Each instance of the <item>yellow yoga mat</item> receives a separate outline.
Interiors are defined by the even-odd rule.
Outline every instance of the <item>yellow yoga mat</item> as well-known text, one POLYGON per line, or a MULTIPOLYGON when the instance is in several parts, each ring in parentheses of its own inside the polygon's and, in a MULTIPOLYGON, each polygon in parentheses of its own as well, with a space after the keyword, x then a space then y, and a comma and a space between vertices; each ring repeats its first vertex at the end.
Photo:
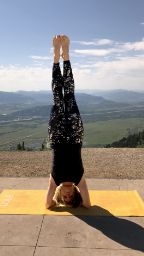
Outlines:
POLYGON ((47 190, 4 190, 0 195, 0 214, 32 214, 43 215, 41 214, 50 215, 78 215, 109 216, 144 216, 144 203, 139 195, 137 191, 113 191, 107 190, 109 191, 103 191, 89 190, 92 207, 88 209, 81 207, 75 209, 67 207, 57 207, 50 210, 45 209, 45 201, 47 190))

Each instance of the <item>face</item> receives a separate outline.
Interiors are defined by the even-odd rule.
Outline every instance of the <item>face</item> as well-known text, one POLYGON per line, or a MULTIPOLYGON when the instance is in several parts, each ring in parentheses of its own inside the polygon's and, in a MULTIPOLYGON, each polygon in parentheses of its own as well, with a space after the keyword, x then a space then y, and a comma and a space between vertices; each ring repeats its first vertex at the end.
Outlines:
POLYGON ((74 190, 73 186, 67 186, 63 185, 61 188, 61 196, 64 202, 66 203, 70 203, 73 198, 74 194, 74 190))

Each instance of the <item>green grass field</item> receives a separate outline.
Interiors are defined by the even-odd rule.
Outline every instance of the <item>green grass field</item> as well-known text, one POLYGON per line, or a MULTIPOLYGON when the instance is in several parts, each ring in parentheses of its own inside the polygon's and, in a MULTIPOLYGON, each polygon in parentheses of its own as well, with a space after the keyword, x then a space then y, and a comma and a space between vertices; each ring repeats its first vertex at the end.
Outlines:
MULTIPOLYGON (((133 133, 144 129, 144 118, 129 118, 127 119, 119 119, 104 121, 100 121, 88 123, 84 123, 85 133, 83 146, 87 147, 96 147, 104 145, 120 139, 125 136, 129 136, 128 130, 133 133)), ((38 121, 24 121, 26 122, 8 123, 6 125, 0 127, 0 150, 5 150, 10 148, 10 145, 15 146, 20 142, 24 141, 26 146, 36 149, 40 148, 43 140, 47 138, 47 123, 42 123, 42 124, 38 121)))
POLYGON ((125 136, 127 136, 129 135, 128 130, 130 130, 132 132, 137 132, 144 129, 144 118, 130 118, 128 119, 118 119, 105 121, 101 121, 94 123, 86 123, 85 126, 85 132, 84 143, 86 146, 90 146, 101 145, 111 143, 120 139, 125 136))

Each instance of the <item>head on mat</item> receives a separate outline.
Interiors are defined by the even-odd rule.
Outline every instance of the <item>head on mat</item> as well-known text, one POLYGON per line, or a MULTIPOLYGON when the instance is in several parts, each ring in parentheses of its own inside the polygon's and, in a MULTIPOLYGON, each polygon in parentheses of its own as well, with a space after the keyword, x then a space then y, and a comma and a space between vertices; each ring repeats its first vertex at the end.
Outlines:
POLYGON ((58 205, 62 205, 67 206, 74 207, 74 208, 82 205, 82 198, 79 190, 77 186, 75 186, 75 184, 71 183, 73 184, 68 183, 70 184, 60 184, 56 189, 55 193, 54 198, 57 204, 58 205))

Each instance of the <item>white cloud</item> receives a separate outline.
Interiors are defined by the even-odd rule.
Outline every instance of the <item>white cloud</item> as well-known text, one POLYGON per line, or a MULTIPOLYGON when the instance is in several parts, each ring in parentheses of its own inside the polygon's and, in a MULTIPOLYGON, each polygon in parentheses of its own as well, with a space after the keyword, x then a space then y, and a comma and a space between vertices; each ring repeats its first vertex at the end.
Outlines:
POLYGON ((114 42, 112 40, 108 39, 96 39, 92 41, 73 41, 71 42, 77 43, 83 45, 88 45, 86 46, 92 45, 97 46, 110 45, 114 42))
POLYGON ((49 84, 51 83, 51 69, 46 67, 32 67, 28 66, 22 67, 13 66, 9 65, 10 66, 4 66, 0 68, 0 86, 1 90, 6 91, 26 90, 32 90, 51 89, 49 84))
POLYGON ((100 46, 107 45, 112 45, 113 43, 113 41, 109 39, 98 39, 100 40, 96 40, 96 45, 100 46))
POLYGON ((50 57, 46 56, 39 56, 33 55, 35 56, 30 56, 33 60, 40 61, 45 61, 50 60, 50 57))
POLYGON ((93 56, 99 56, 97 57, 102 56, 106 56, 110 54, 115 53, 124 52, 125 50, 126 49, 114 48, 111 48, 107 49, 82 49, 84 50, 78 49, 74 50, 74 52, 79 54, 93 56))
POLYGON ((142 38, 142 41, 134 42, 129 42, 125 43, 120 47, 123 49, 127 51, 131 50, 138 51, 143 51, 144 49, 144 41, 142 38))
POLYGON ((144 25, 144 22, 141 22, 140 25, 144 25))
POLYGON ((103 56, 107 55, 107 51, 104 49, 105 50, 101 49, 100 50, 98 49, 88 49, 80 50, 82 49, 77 49, 73 51, 76 53, 81 54, 86 56, 87 55, 88 55, 91 56, 89 55, 94 56, 103 56))
MULTIPOLYGON (((125 53, 131 51, 144 51, 144 39, 140 40, 142 41, 134 42, 129 42, 123 43, 119 42, 115 42, 114 46, 111 48, 107 48, 85 49, 75 49, 74 52, 75 53, 87 56, 92 56, 103 57, 112 54, 117 53, 115 54, 121 53, 125 53)), ((103 38, 102 40, 104 40, 103 38)))
MULTIPOLYGON (((143 90, 144 78, 144 38, 140 41, 132 42, 113 42, 113 45, 111 46, 107 44, 107 48, 104 44, 102 48, 102 42, 98 42, 101 44, 101 48, 89 49, 87 46, 87 49, 76 49, 71 52, 73 71, 77 89, 91 88, 94 89, 116 89, 116 88, 136 90, 136 89, 143 90), (84 57, 82 62, 80 56, 84 57), (72 60, 77 57, 76 61, 72 60)), ((46 56, 40 56, 34 55, 30 57, 38 64, 38 66, 28 66, 10 65, 6 66, 2 65, 0 67, 0 90, 6 91, 27 90, 44 90, 51 89, 51 80, 52 72, 51 67, 48 63, 46 67, 46 61, 50 58, 46 56), (41 67, 40 64, 44 59, 44 62, 41 67)), ((103 40, 110 40, 108 39, 100 39, 103 40)))
POLYGON ((95 45, 96 44, 92 41, 73 41, 71 42, 77 43, 83 45, 87 45, 87 46, 91 45, 95 45))
POLYGON ((122 88, 120 89, 139 90, 143 90, 144 78, 144 56, 139 56, 135 57, 130 57, 120 58, 120 59, 107 62, 101 61, 86 66, 86 69, 82 66, 81 70, 81 66, 74 69, 75 77, 78 85, 82 85, 82 88, 104 89, 117 89, 122 88), (91 72, 87 73, 87 69, 91 70, 91 72))
MULTIPOLYGON (((86 62, 82 64, 78 63, 73 63, 73 70, 76 87, 76 89, 87 89, 85 88, 94 89, 120 89, 139 90, 143 90, 144 78, 144 56, 136 56, 134 57, 121 57, 117 59, 110 61, 100 61, 88 63, 86 62)), ((50 67, 28 67, 30 66, 22 67, 12 66, 0 66, 0 86, 1 90, 7 91, 26 90, 51 90, 51 77, 52 71, 50 67)))

